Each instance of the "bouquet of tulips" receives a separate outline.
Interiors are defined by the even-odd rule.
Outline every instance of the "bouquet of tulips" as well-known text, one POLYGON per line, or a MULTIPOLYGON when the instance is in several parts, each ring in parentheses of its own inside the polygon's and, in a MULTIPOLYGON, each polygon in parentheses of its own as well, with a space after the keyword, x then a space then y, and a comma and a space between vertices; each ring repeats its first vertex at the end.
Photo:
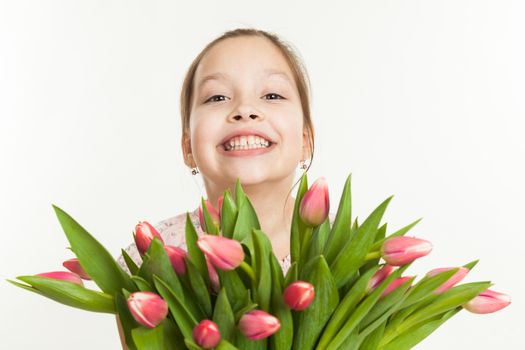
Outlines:
POLYGON ((326 182, 321 178, 309 188, 304 174, 297 192, 290 236, 291 266, 285 276, 266 235, 262 232, 252 204, 237 180, 234 196, 227 190, 216 208, 203 199, 200 212, 201 225, 205 233, 199 236, 188 215, 185 230, 187 251, 164 244, 158 232, 148 222, 141 222, 135 227, 134 238, 143 261, 140 267, 122 250, 130 275, 125 272, 102 245, 70 216, 58 207, 53 206, 76 258, 64 262, 64 266, 72 272, 53 272, 17 277, 21 282, 9 281, 17 286, 42 295, 67 305, 90 311, 118 314, 129 349, 295 349, 371 349, 394 350, 410 349, 424 339, 451 317, 463 309, 479 314, 497 311, 511 303, 507 295, 490 290, 491 282, 475 282, 458 284, 475 265, 477 260, 461 266, 433 269, 414 284, 415 276, 403 276, 413 261, 429 253, 433 247, 427 240, 404 236, 420 219, 388 235, 387 226, 380 223, 391 197, 385 200, 360 224, 352 216, 350 175, 346 181, 333 225, 328 218, 330 204, 326 182), (101 291, 85 288, 81 279, 92 279, 101 291))

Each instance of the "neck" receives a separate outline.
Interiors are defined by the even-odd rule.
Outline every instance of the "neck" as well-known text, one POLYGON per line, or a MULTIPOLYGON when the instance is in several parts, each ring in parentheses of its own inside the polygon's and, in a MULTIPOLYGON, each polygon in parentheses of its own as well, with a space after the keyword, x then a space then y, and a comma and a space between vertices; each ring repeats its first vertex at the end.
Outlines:
MULTIPOLYGON (((292 195, 288 195, 293 184, 294 174, 291 174, 289 177, 275 181, 265 181, 267 182, 251 185, 243 185, 243 190, 249 198, 254 208, 259 220, 262 230, 269 238, 277 258, 281 259, 287 256, 290 251, 290 231, 295 199, 292 195)), ((234 192, 235 184, 222 186, 205 181, 205 185, 208 198, 214 206, 218 199, 228 187, 233 194, 234 192)))

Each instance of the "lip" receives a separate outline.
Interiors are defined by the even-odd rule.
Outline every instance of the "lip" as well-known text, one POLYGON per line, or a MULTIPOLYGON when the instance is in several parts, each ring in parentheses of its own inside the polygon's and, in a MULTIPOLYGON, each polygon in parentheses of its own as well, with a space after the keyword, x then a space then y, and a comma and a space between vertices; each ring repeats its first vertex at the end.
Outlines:
POLYGON ((254 156, 264 154, 270 152, 276 147, 276 143, 272 142, 269 147, 265 148, 250 149, 244 150, 239 150, 227 151, 222 147, 222 143, 221 145, 217 147, 219 153, 225 156, 232 157, 239 157, 254 156))
MULTIPOLYGON (((263 138, 269 141, 273 144, 275 143, 272 138, 271 138, 266 134, 258 130, 254 129, 250 129, 246 128, 247 129, 240 129, 233 132, 224 137, 218 146, 222 147, 225 142, 236 136, 242 136, 255 135, 263 138)), ((268 149, 272 147, 271 145, 268 149)))

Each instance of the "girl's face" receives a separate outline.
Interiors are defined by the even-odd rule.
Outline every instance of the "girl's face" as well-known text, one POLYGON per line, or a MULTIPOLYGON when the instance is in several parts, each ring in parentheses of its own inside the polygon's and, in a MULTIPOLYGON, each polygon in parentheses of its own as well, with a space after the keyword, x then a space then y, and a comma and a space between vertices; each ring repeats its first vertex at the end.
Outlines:
POLYGON ((205 180, 219 186, 225 187, 231 185, 239 177, 244 185, 250 185, 289 178, 293 181, 298 163, 309 156, 307 152, 307 134, 303 129, 303 117, 301 103, 293 75, 282 53, 268 39, 251 36, 230 38, 216 44, 202 59, 195 73, 190 120, 190 131, 183 142, 186 164, 197 167, 205 180))

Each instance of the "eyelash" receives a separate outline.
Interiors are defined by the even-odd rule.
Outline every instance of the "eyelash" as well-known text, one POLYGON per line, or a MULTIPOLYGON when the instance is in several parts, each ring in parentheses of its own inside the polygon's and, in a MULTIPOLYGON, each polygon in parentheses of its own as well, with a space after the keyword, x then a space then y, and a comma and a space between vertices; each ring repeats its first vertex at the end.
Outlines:
MULTIPOLYGON (((204 103, 213 102, 220 102, 224 100, 218 101, 211 101, 213 98, 218 97, 226 97, 223 95, 214 95, 204 102, 204 103)), ((269 93, 264 96, 273 95, 280 97, 278 98, 276 99, 283 99, 285 98, 276 93, 269 93)), ((275 99, 270 99, 273 100, 275 99)))

